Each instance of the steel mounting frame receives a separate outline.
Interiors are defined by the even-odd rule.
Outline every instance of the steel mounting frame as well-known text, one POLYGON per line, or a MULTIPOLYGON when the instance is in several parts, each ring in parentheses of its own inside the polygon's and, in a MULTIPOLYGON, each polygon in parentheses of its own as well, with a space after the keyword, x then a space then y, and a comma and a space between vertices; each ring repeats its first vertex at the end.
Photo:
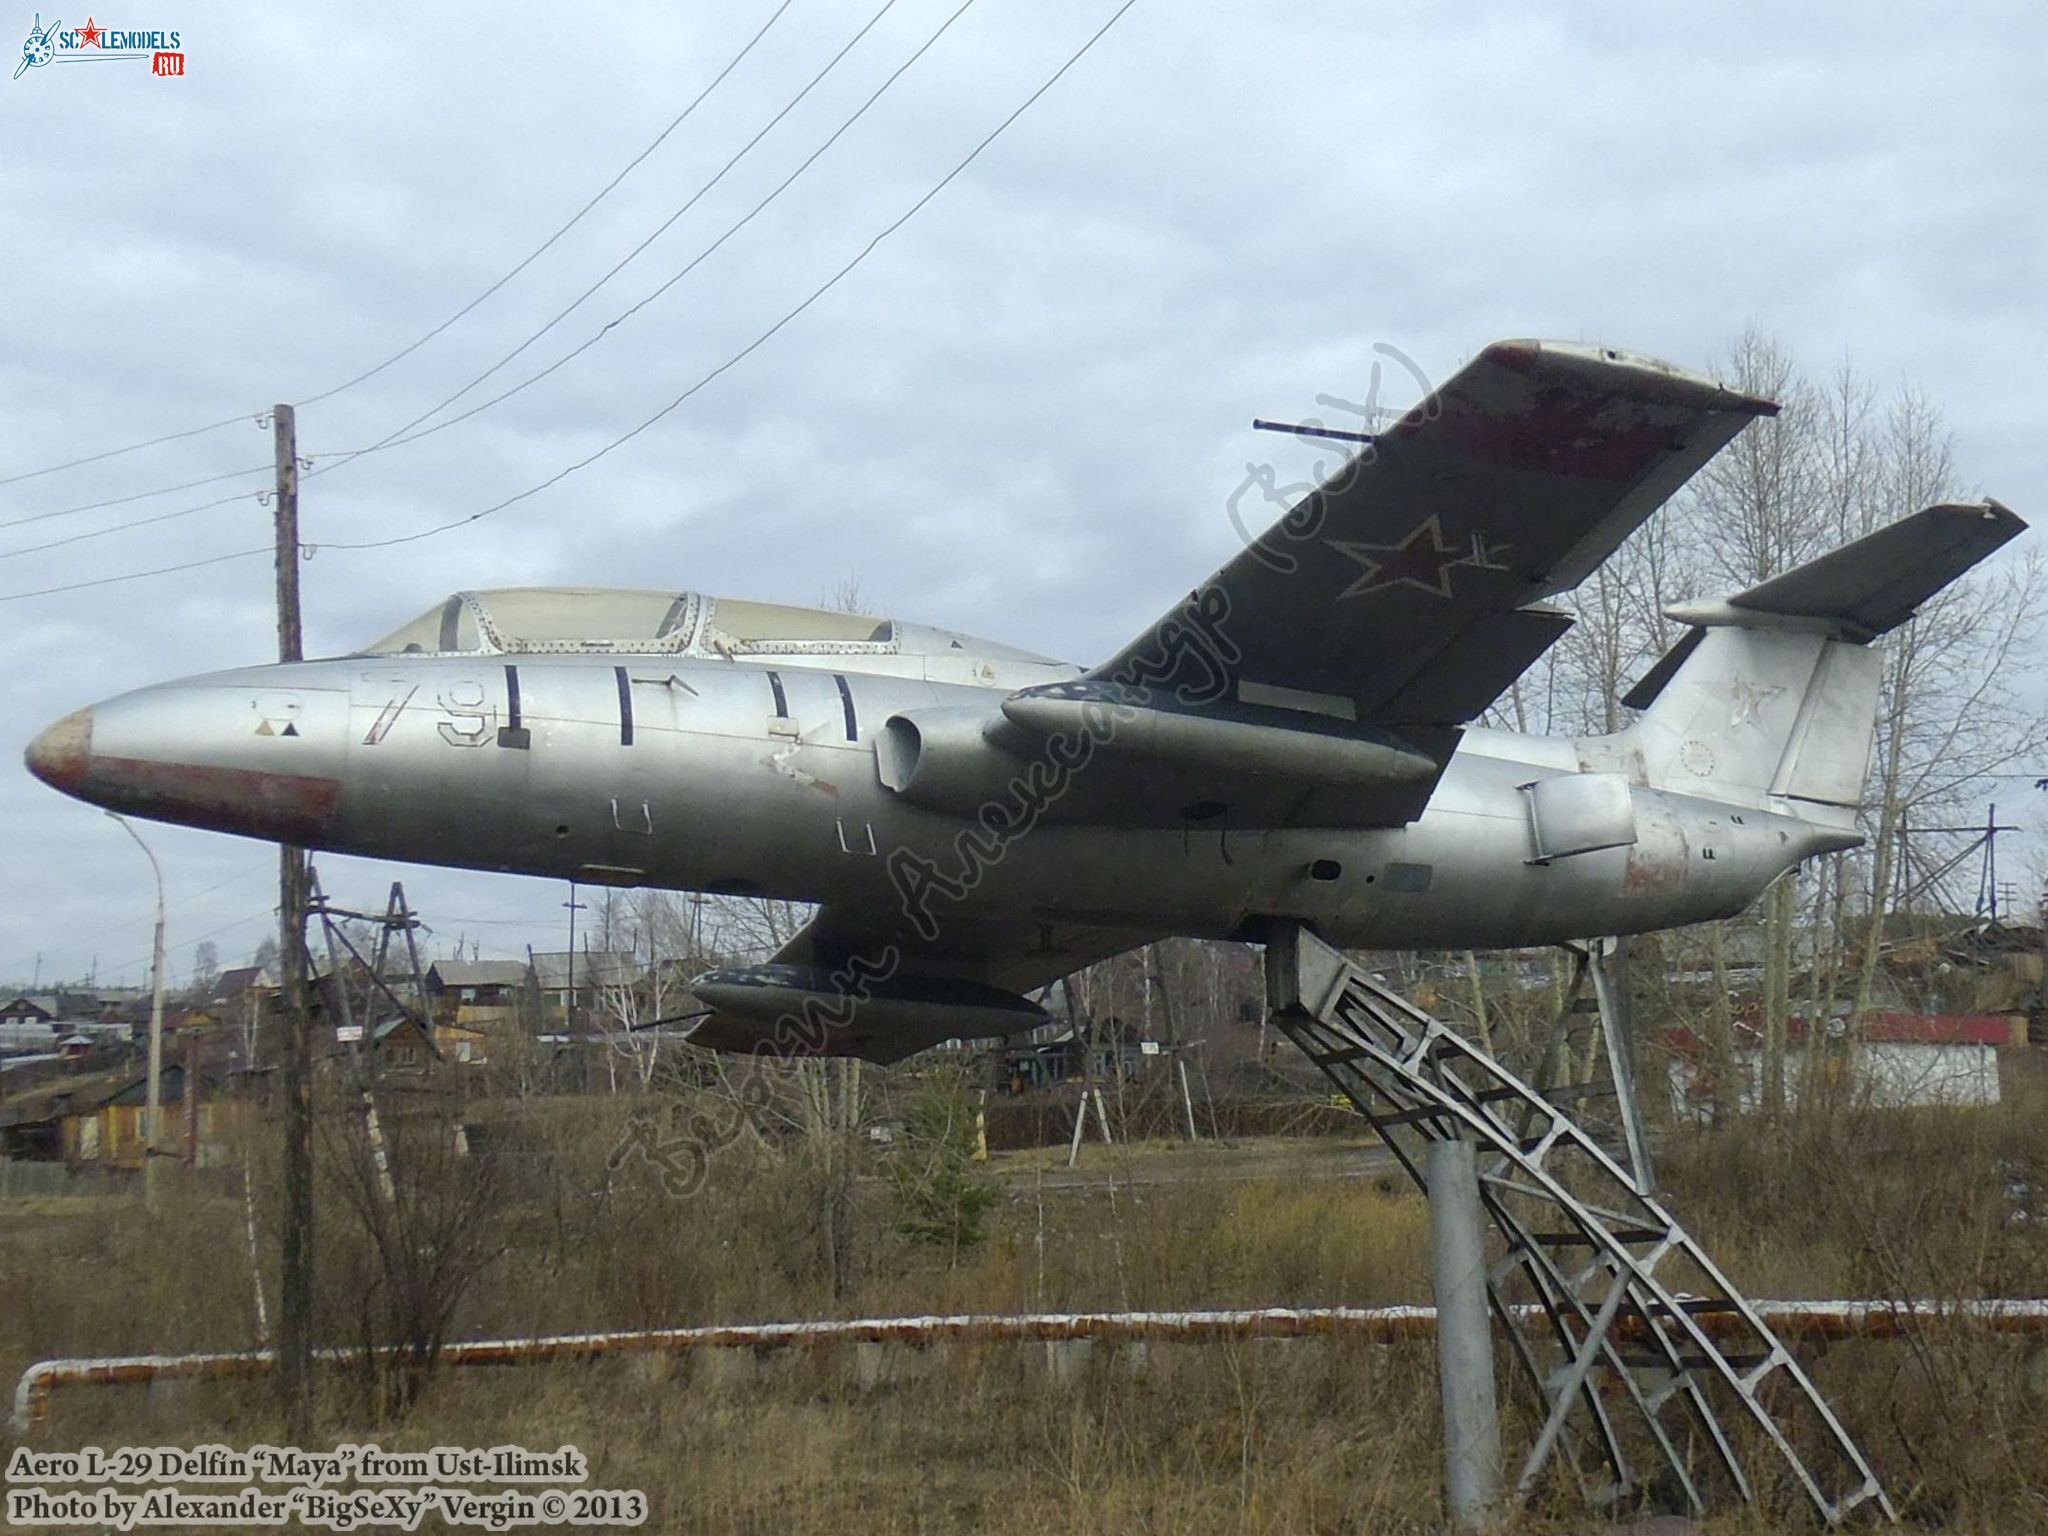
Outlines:
POLYGON ((1456 1136, 1474 1142, 1480 1161, 1480 1198, 1501 1250, 1488 1273, 1491 1311, 1538 1402, 1542 1421, 1514 1485, 1518 1501, 1537 1493, 1561 1457, 1589 1502, 1603 1509, 1662 1504, 1700 1515, 1716 1502, 1805 1502, 1831 1526, 1860 1511, 1889 1523, 1897 1515, 1863 1455, 1791 1352, 1654 1193, 1616 1021, 1618 984, 1593 961, 1615 1091, 1622 1099, 1624 1143, 1610 1151, 1567 1108, 1569 1093, 1545 1093, 1296 924, 1283 924, 1269 937, 1266 958, 1270 1018, 1367 1118, 1419 1188, 1426 1143, 1456 1136), (1759 1487, 1762 1468, 1774 1468, 1778 1484, 1759 1487))

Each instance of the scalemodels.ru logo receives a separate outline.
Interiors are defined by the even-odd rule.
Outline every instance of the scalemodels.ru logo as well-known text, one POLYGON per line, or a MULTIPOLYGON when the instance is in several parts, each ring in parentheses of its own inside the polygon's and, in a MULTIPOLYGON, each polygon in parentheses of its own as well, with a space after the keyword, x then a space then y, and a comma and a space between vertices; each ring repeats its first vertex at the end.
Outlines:
POLYGON ((185 56, 179 31, 136 30, 100 25, 90 17, 83 27, 65 28, 60 20, 44 28, 38 13, 26 40, 13 77, 18 80, 24 72, 51 64, 122 60, 148 63, 152 76, 173 77, 185 74, 185 56))

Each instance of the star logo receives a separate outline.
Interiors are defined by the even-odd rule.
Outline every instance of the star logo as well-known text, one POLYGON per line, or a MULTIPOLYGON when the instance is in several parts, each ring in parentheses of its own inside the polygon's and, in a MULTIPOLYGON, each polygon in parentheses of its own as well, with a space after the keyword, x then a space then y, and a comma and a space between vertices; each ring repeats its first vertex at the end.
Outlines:
POLYGON ((1761 713, 1765 705, 1787 690, 1781 685, 1761 685, 1745 680, 1738 680, 1731 685, 1730 730, 1747 725, 1762 727, 1761 713))
POLYGON ((1458 567, 1495 571, 1509 569, 1497 559, 1512 546, 1488 543, 1483 535, 1473 534, 1467 547, 1446 542, 1439 517, 1432 515, 1393 545, 1373 545, 1331 538, 1323 541, 1363 567, 1362 574, 1339 595, 1341 600, 1404 585, 1446 600, 1455 596, 1449 571, 1458 567))
POLYGON ((90 16, 85 26, 77 30, 78 47, 103 47, 102 38, 102 29, 97 28, 95 21, 90 16))

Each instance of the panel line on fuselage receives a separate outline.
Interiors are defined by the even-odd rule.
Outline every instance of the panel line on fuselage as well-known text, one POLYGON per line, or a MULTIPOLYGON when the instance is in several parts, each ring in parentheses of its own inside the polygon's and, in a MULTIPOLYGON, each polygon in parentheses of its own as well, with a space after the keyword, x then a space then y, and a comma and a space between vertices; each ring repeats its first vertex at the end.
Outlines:
POLYGON ((634 742, 634 725, 631 686, 626 666, 621 665, 613 667, 619 703, 619 718, 620 746, 631 747, 634 742))
POLYGON ((532 734, 523 726, 521 692, 517 665, 508 663, 504 667, 507 697, 507 724, 499 730, 497 739, 500 747, 530 751, 532 734))
POLYGON ((859 740, 856 708, 852 693, 846 676, 836 672, 833 676, 842 703, 846 738, 849 743, 855 743, 859 740))

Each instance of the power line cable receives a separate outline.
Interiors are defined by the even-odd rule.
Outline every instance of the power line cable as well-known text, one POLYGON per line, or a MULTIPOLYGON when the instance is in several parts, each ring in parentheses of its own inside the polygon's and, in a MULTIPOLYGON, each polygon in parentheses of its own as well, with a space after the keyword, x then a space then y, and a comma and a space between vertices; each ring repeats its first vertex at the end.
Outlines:
POLYGON ((82 513, 111 508, 258 473, 269 474, 273 469, 273 464, 267 461, 261 464, 221 473, 177 484, 115 498, 32 514, 0 522, 0 531, 82 513))
MULTIPOLYGON (((359 449, 328 455, 322 473, 371 453, 417 441, 469 420, 524 391, 578 358, 681 281, 768 208, 850 130, 902 76, 926 54, 977 0, 964 0, 928 39, 886 78, 836 130, 759 202, 675 273, 567 353, 515 385, 451 417, 417 431, 412 430, 463 395, 546 331, 544 329, 447 400, 375 443, 359 449)), ((566 309, 549 327, 569 313, 566 309)), ((582 297, 594 293, 603 280, 582 297)))
POLYGON ((169 443, 203 435, 247 419, 250 413, 245 412, 201 426, 167 434, 30 471, 20 472, 0 478, 0 487, 41 477, 169 443))
MULTIPOLYGON (((301 407, 329 399, 380 373, 449 329, 510 282, 568 233, 656 149, 733 73, 781 18, 795 0, 783 0, 727 64, 653 140, 561 226, 513 268, 446 319, 397 352, 351 379, 295 403, 301 407)), ((250 413, 243 412, 217 421, 35 469, 0 477, 0 486, 18 483, 210 433, 246 419, 250 413)))
MULTIPOLYGON (((276 919, 276 906, 245 915, 202 934, 181 938, 178 943, 181 948, 188 943, 195 946, 256 921, 276 919)), ((120 974, 149 963, 153 958, 153 948, 151 952, 105 968, 111 973, 120 974)), ((167 954, 166 967, 167 988, 171 969, 171 963, 167 954)), ((184 968, 183 973, 189 975, 189 968, 184 968)))
POLYGON ((0 603, 61 594, 181 572, 246 558, 273 554, 273 547, 267 544, 257 548, 235 551, 180 563, 113 575, 93 578, 31 590, 0 594, 0 603))
POLYGON ((247 499, 268 497, 269 490, 244 491, 195 505, 67 536, 37 544, 0 552, 0 560, 34 554, 106 536, 177 519, 247 499))
MULTIPOLYGON (((540 493, 592 464, 643 433, 762 346, 834 288, 888 238, 912 220, 1057 83, 1122 19, 1138 0, 1126 0, 1047 79, 969 151, 946 175, 813 291, 756 338, 631 430, 544 480, 477 512, 410 534, 369 541, 306 543, 305 549, 374 549, 412 543, 477 522, 540 493)), ((164 575, 272 553, 267 545, 178 564, 85 580, 28 591, 0 594, 0 604, 164 575)))
POLYGON ((406 423, 369 448, 349 454, 341 463, 386 445, 425 422, 481 384, 545 336, 615 277, 707 195, 847 57, 850 53, 894 7, 898 0, 887 0, 799 91, 701 186, 631 250, 536 331, 454 393, 406 423))
MULTIPOLYGON (((305 477, 310 479, 397 443, 414 441, 477 415, 553 373, 679 281, 761 212, 828 149, 976 2, 965 0, 928 39, 772 193, 689 264, 569 354, 504 393, 427 431, 404 436, 493 374, 562 321, 684 215, 811 92, 883 18, 898 0, 888 0, 795 96, 676 211, 571 304, 496 363, 446 399, 369 446, 333 456, 305 477)), ((171 512, 114 524, 102 529, 0 553, 0 559, 41 552, 187 516, 241 499, 238 495, 171 512)), ((119 503, 110 501, 18 520, 23 523, 119 503)), ((268 464, 237 473, 270 472, 268 464)), ((191 484, 205 484, 232 477, 223 475, 191 484)), ((132 502, 161 491, 121 499, 132 502)), ((17 525, 0 522, 0 530, 17 525)))
POLYGON ((1056 84, 1138 1, 1126 0, 1054 73, 980 141, 947 174, 819 286, 760 335, 632 429, 538 483, 481 510, 417 532, 378 540, 322 543, 319 547, 329 549, 372 549, 412 543, 472 524, 533 496, 589 466, 643 433, 778 334, 866 260, 884 241, 906 224, 964 172, 998 137, 1056 84))
POLYGON ((348 381, 294 403, 298 408, 326 400, 380 373, 447 330, 516 277, 572 229, 687 119, 736 69, 788 9, 793 0, 784 0, 711 82, 662 131, 575 214, 511 270, 444 321, 401 350, 348 381))
MULTIPOLYGON (((229 886, 251 878, 262 870, 275 868, 275 857, 267 857, 201 889, 173 898, 164 904, 166 913, 182 909, 229 886)), ((61 955, 95 945, 117 933, 149 923, 152 918, 145 914, 135 919, 102 926, 85 937, 61 942, 53 947, 45 947, 37 952, 46 955, 61 955)), ((21 962, 15 959, 0 967, 0 975, 12 975, 20 970, 21 962)), ((202 935, 190 942, 197 943, 212 935, 202 935)), ((238 923, 249 919, 237 919, 238 923)))

